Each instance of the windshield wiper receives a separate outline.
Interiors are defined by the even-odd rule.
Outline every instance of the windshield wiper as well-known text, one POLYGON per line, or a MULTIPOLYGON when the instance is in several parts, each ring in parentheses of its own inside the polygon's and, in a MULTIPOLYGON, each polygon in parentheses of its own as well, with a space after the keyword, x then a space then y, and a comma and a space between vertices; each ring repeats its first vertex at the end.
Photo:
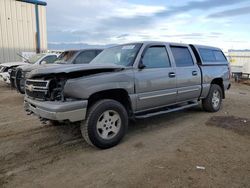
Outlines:
POLYGON ((29 61, 30 60, 20 54, 18 52, 17 55, 23 58, 24 60, 25 58, 25 61, 31 64, 33 64, 29 61))

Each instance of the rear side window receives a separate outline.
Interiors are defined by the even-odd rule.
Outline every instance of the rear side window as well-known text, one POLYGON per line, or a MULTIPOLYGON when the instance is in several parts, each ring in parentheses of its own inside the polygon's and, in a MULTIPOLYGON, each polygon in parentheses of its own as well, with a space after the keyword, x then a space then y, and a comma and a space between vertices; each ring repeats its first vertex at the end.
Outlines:
POLYGON ((158 46, 156 47, 149 47, 146 51, 144 55, 142 60, 144 66, 145 64, 146 68, 159 68, 170 67, 170 61, 165 47, 163 46, 158 46))
POLYGON ((227 61, 224 55, 221 51, 217 50, 214 51, 214 52, 216 60, 217 61, 227 61))
POLYGON ((199 52, 204 63, 205 62, 225 62, 227 61, 225 57, 221 51, 219 50, 215 50, 209 49, 201 48, 200 47, 199 52))
POLYGON ((182 67, 193 66, 194 64, 192 57, 188 48, 187 47, 171 46, 171 50, 174 57, 175 62, 177 67, 182 67))
POLYGON ((93 49, 92 51, 85 51, 79 54, 75 60, 75 62, 73 63, 78 64, 87 64, 91 62, 89 61, 91 61, 96 57, 96 53, 93 49))

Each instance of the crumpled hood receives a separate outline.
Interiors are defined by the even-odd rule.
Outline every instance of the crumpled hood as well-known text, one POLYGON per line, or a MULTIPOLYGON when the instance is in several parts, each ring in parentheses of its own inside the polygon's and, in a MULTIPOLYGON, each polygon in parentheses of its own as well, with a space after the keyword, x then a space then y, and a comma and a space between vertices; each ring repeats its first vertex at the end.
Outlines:
POLYGON ((8 62, 6 63, 1 63, 0 66, 10 67, 15 66, 23 65, 27 65, 29 63, 23 62, 8 62))
POLYGON ((23 72, 29 72, 36 69, 43 68, 51 67, 55 65, 60 66, 60 64, 41 64, 43 65, 39 64, 30 64, 26 65, 18 66, 18 68, 22 69, 23 72))
POLYGON ((116 70, 123 69, 126 67, 124 66, 112 64, 69 64, 58 66, 61 64, 52 64, 52 66, 40 66, 36 69, 32 70, 27 76, 29 78, 38 77, 52 74, 56 74, 65 73, 65 74, 69 73, 80 72, 84 72, 90 70, 101 70, 105 71, 110 70, 116 70))

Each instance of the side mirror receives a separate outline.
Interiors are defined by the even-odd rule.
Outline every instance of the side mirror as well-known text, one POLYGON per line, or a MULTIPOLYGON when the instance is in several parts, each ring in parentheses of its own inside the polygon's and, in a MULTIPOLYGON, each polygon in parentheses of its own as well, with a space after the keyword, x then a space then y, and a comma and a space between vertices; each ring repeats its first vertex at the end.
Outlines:
POLYGON ((41 65, 46 64, 48 63, 46 61, 42 61, 41 64, 41 65))

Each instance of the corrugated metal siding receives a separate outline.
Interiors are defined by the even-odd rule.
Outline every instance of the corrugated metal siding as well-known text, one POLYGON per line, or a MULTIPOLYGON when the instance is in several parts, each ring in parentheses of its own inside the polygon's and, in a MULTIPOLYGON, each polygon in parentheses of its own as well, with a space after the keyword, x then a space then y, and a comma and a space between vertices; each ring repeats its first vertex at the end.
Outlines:
MULTIPOLYGON (((28 52, 36 52, 36 29, 35 8, 35 4, 26 3, 14 0, 0 0, 0 63, 12 61, 18 61, 22 59, 16 55, 17 53, 28 52)), ((46 6, 39 6, 40 31, 41 39, 40 37, 41 43, 41 50, 46 52, 47 48, 47 40, 46 17, 46 6)))

